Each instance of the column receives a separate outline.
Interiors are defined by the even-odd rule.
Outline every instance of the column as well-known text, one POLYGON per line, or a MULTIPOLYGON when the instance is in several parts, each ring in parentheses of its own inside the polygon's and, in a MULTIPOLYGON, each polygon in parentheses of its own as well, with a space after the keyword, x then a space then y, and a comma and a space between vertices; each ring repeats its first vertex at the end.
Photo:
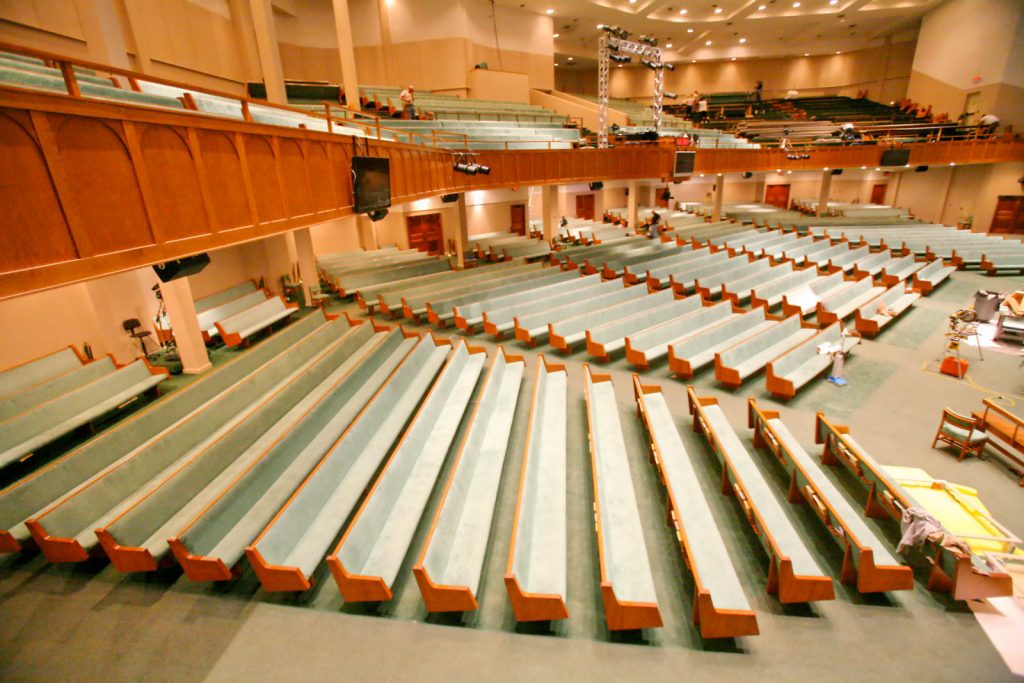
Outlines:
POLYGON ((184 277, 160 284, 160 288, 173 330, 175 342, 185 374, 201 374, 212 367, 200 329, 188 278, 184 277))
POLYGON ((904 171, 894 173, 894 179, 889 184, 889 188, 887 188, 887 203, 891 206, 898 208, 898 197, 902 179, 905 173, 904 171))
POLYGON ((755 187, 754 192, 755 202, 763 203, 765 198, 766 180, 767 174, 757 174, 754 185, 755 187))
POLYGON ((266 88, 268 101, 281 104, 287 104, 287 98, 279 47, 277 39, 271 0, 250 0, 254 30, 259 61, 266 88))
POLYGON ((310 229, 306 227, 293 232, 298 268, 305 302, 308 307, 313 301, 311 288, 319 284, 316 261, 310 229))
POLYGON ((360 215, 358 216, 353 216, 345 220, 350 220, 354 221, 354 226, 357 232, 360 248, 367 251, 378 249, 374 224, 367 216, 360 215))
POLYGON ((466 252, 469 243, 468 236, 468 220, 467 209, 465 199, 465 193, 460 193, 456 207, 456 211, 457 219, 454 232, 454 240, 456 252, 457 267, 461 269, 466 267, 466 252))
MULTIPOLYGON (((385 67, 385 77, 388 83, 394 85, 397 79, 393 56, 392 42, 390 28, 389 4, 390 0, 376 0, 378 11, 378 16, 382 47, 384 67, 385 67)), ((407 84, 403 83, 403 87, 407 84)))
POLYGON ((352 109, 361 110, 356 65, 348 7, 348 0, 333 0, 334 16, 342 74, 342 85, 346 95, 347 106, 352 109))
POLYGON ((816 212, 816 215, 823 216, 827 214, 827 205, 829 200, 832 177, 831 171, 826 170, 822 172, 816 212))
POLYGON ((627 201, 627 216, 628 226, 635 230, 639 225, 638 217, 639 187, 638 181, 630 179, 627 183, 627 190, 628 194, 627 201))
POLYGON ((550 243, 557 235, 559 229, 558 222, 558 185, 544 185, 541 189, 541 206, 543 226, 543 234, 544 240, 550 243))
POLYGON ((712 220, 713 223, 722 220, 722 209, 724 193, 724 174, 717 174, 716 178, 714 198, 712 220))

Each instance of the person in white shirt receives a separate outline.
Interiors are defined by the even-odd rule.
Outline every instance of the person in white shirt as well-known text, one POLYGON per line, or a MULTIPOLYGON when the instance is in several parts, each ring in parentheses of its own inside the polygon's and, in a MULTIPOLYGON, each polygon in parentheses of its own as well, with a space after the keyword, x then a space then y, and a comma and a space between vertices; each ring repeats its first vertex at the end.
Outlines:
POLYGON ((708 102, 707 97, 702 95, 699 100, 698 106, 699 122, 704 123, 708 118, 708 102))
POLYGON ((408 85, 407 88, 400 93, 400 99, 403 104, 403 108, 406 118, 411 119, 416 119, 415 98, 414 89, 414 85, 408 85))
POLYGON ((798 91, 795 89, 791 89, 787 91, 786 98, 784 98, 788 100, 797 98, 799 95, 798 91))
POLYGON ((979 118, 979 124, 982 132, 988 135, 993 135, 998 127, 1000 122, 998 117, 993 114, 989 113, 979 118))

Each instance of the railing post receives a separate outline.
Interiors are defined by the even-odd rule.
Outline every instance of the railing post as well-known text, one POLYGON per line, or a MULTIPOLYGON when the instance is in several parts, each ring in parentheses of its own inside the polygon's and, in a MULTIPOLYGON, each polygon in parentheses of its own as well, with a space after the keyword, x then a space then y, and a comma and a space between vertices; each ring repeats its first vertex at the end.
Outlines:
POLYGON ((64 79, 66 88, 69 95, 73 97, 81 97, 81 93, 73 67, 69 62, 61 61, 59 64, 62 75, 64 79))

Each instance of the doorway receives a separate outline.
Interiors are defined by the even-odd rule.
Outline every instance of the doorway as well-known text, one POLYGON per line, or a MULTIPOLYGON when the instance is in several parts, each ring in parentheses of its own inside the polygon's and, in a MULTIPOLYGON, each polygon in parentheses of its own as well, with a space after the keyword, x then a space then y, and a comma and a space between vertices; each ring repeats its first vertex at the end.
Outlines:
POLYGON ((671 196, 670 191, 668 187, 666 187, 655 190, 655 203, 656 207, 664 208, 668 209, 671 196))
POLYGON ((511 232, 515 234, 522 235, 526 235, 526 208, 525 204, 513 204, 510 206, 511 216, 511 232))
POLYGON ((407 236, 410 248, 425 252, 431 255, 441 255, 444 250, 444 245, 442 221, 440 212, 406 217, 407 236))
POLYGON ((966 94, 963 112, 964 118, 963 125, 975 125, 980 116, 979 107, 981 93, 977 91, 966 94))
POLYGON ((1024 196, 999 196, 990 228, 990 233, 997 234, 1015 234, 1024 233, 1024 196))
POLYGON ((765 203, 783 209, 787 209, 789 204, 790 188, 789 184, 771 184, 766 186, 765 195, 765 203))
POLYGON ((872 189, 870 203, 880 205, 885 203, 885 200, 887 188, 887 184, 875 184, 872 189))
POLYGON ((575 205, 576 203, 576 217, 589 220, 594 220, 595 198, 593 194, 581 194, 576 196, 575 205))

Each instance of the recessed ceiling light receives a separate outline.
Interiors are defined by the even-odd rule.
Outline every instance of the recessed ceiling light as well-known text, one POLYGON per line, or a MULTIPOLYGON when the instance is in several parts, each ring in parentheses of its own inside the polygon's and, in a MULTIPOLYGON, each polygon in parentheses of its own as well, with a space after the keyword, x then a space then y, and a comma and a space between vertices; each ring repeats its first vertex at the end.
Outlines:
POLYGON ((810 56, 810 53, 804 53, 805 58, 810 56))
POLYGON ((950 162, 949 166, 956 166, 956 162, 950 162))
POLYGON ((559 63, 554 63, 555 68, 556 67, 559 67, 559 63))
POLYGON ((876 167, 875 170, 875 171, 879 171, 881 170, 880 167, 876 167))
POLYGON ((636 0, 629 0, 629 4, 634 4, 638 1, 636 0))
POLYGON ((721 14, 723 10, 721 9, 723 8, 715 8, 714 13, 717 14, 721 14))
MULTIPOLYGON (((837 5, 838 4, 838 0, 830 0, 829 4, 833 6, 837 5)), ((630 1, 635 1, 633 0, 632 0, 630 1)))
POLYGON ((695 29, 689 28, 687 29, 687 33, 693 33, 695 29))
POLYGON ((746 38, 740 38, 738 42, 742 44, 746 42, 746 38))
POLYGON ((553 38, 557 38, 556 39, 560 37, 560 34, 558 33, 554 33, 553 36, 553 38))
POLYGON ((787 174, 791 174, 794 172, 791 170, 787 170, 787 174))
POLYGON ((574 58, 571 56, 570 56, 566 59, 569 61, 573 61, 574 58))
POLYGON ((700 175, 699 173, 699 177, 705 177, 705 174, 701 173, 700 175))
POLYGON ((712 45, 712 41, 711 40, 707 40, 705 44, 706 46, 710 46, 712 45))
POLYGON ((799 8, 801 5, 801 3, 799 2, 794 2, 792 5, 793 8, 799 8))
POLYGON ((777 169, 776 172, 777 174, 781 174, 781 169, 777 169))
POLYGON ((665 47, 670 49, 671 48, 673 47, 673 44, 671 43, 667 43, 665 47))
POLYGON ((841 51, 836 51, 835 54, 837 55, 841 55, 841 51))
POLYGON ((684 8, 684 9, 679 10, 679 14, 682 15, 683 15, 687 14, 688 10, 684 8))
POLYGON ((545 13, 549 15, 551 15, 553 14, 555 10, 553 9, 547 9, 545 13))
POLYGON ((867 167, 865 166, 860 166, 861 170, 866 170, 867 167))
POLYGON ((698 60, 695 59, 690 62, 696 64, 698 60))
POLYGON ((617 67, 619 68, 623 68, 623 64, 618 64, 617 67))
POLYGON ((766 9, 766 5, 759 5, 757 9, 759 10, 757 11, 763 11, 766 9))
POLYGON ((736 57, 732 57, 731 60, 732 61, 736 61, 736 57))
POLYGON ((829 167, 823 167, 823 170, 826 171, 830 170, 829 167))

